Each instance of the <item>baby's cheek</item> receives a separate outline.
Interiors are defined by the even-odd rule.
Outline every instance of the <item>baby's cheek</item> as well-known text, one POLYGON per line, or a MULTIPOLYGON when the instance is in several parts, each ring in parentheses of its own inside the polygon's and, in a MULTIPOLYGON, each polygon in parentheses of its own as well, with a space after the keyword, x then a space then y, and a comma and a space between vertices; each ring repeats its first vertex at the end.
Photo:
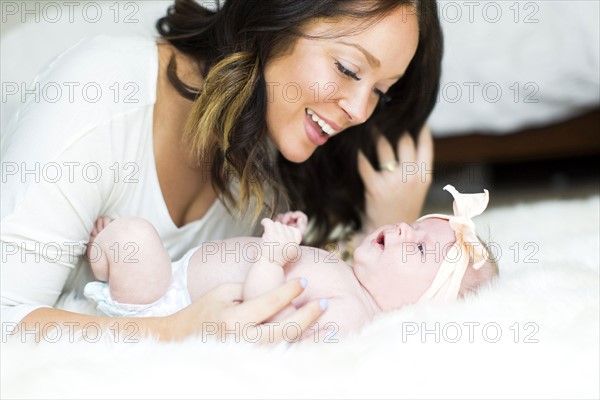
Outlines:
POLYGON ((395 291, 399 292, 404 293, 412 291, 411 287, 414 286, 414 282, 411 282, 409 278, 400 273, 399 273, 394 276, 389 278, 392 283, 393 281, 393 287, 395 291))
POLYGON ((354 251, 353 258, 355 266, 358 263, 364 264, 365 261, 367 261, 364 249, 362 246, 360 246, 354 251))

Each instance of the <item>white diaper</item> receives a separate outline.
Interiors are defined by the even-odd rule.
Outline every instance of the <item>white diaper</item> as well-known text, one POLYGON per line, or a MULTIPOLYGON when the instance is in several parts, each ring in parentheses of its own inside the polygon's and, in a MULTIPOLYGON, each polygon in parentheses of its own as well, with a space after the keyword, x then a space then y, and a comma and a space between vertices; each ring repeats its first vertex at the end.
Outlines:
POLYGON ((103 315, 113 317, 143 317, 164 316, 172 314, 186 307, 192 303, 187 288, 187 271, 190 258, 197 249, 197 247, 190 250, 179 260, 172 264, 172 275, 171 284, 164 295, 155 302, 148 304, 133 304, 121 303, 113 299, 111 296, 108 283, 96 281, 88 283, 84 289, 84 296, 93 302, 97 303, 96 307, 99 315, 103 315))

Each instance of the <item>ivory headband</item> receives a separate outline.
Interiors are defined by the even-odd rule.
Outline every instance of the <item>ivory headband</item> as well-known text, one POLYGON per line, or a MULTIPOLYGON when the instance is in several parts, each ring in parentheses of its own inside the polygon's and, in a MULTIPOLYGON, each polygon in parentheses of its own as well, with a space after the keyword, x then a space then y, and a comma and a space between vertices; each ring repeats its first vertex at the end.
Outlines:
POLYGON ((451 301, 457 298, 462 280, 464 276, 470 260, 473 259, 473 268, 478 269, 483 266, 488 256, 488 252, 476 236, 474 223, 471 218, 481 214, 487 207, 489 200, 489 193, 485 188, 483 193, 469 194, 460 193, 451 185, 447 185, 443 188, 451 193, 454 198, 453 206, 454 216, 439 214, 430 214, 420 217, 418 221, 430 218, 439 218, 448 220, 455 233, 456 241, 446 255, 429 289, 420 297, 419 302, 430 300, 446 302, 451 301))

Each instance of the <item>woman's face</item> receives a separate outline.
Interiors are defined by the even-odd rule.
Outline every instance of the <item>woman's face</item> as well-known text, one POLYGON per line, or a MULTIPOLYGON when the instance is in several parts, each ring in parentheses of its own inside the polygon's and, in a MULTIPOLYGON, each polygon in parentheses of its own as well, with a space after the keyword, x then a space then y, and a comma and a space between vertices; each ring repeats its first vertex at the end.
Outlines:
MULTIPOLYGON (((416 51, 418 44, 418 23, 416 14, 411 7, 403 6, 371 26, 356 33, 331 39, 298 39, 293 47, 284 54, 271 60, 265 68, 268 95, 267 122, 269 136, 284 157, 293 162, 302 162, 308 159, 317 147, 325 143, 328 138, 350 127, 364 123, 372 114, 380 98, 405 72, 416 51)), ((319 20, 307 24, 303 30, 308 35, 322 36, 351 31, 359 22, 346 18, 335 21, 319 20)))

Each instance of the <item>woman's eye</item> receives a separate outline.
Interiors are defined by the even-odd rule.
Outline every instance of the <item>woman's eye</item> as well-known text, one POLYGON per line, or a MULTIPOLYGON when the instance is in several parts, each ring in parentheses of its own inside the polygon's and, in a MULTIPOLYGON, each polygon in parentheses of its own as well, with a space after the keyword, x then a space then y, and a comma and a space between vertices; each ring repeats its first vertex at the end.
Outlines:
MULTIPOLYGON (((345 67, 338 61, 335 62, 335 63, 339 71, 343 74, 357 81, 360 81, 361 79, 357 74, 345 67)), ((391 102, 392 98, 389 95, 378 89, 374 89, 375 94, 379 97, 380 102, 384 104, 387 103, 391 102)))
POLYGON ((423 244, 419 243, 418 242, 417 247, 421 253, 422 254, 424 254, 424 248, 423 244))
POLYGON ((362 79, 358 77, 357 74, 343 66, 339 61, 336 61, 335 63, 339 71, 343 74, 357 81, 359 81, 362 79))

